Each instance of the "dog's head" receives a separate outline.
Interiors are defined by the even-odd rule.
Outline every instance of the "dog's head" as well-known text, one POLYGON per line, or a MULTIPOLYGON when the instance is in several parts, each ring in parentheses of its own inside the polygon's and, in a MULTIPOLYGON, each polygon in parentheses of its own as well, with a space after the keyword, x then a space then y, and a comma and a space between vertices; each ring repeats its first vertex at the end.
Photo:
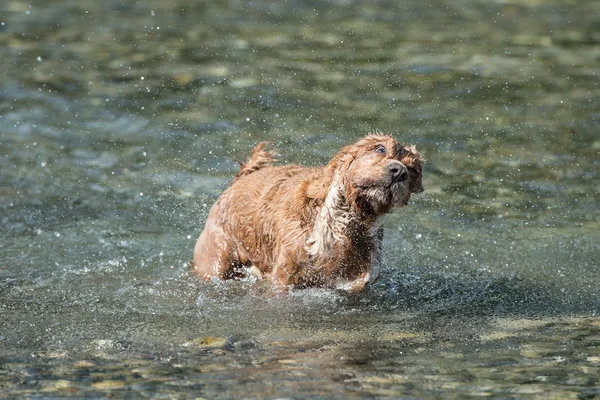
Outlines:
POLYGON ((392 207, 401 207, 407 204, 412 193, 419 193, 423 191, 422 178, 423 159, 414 146, 403 146, 390 136, 378 135, 370 135, 354 144, 344 147, 332 160, 330 164, 342 178, 346 198, 348 203, 362 212, 374 215, 380 215, 391 211, 392 207))

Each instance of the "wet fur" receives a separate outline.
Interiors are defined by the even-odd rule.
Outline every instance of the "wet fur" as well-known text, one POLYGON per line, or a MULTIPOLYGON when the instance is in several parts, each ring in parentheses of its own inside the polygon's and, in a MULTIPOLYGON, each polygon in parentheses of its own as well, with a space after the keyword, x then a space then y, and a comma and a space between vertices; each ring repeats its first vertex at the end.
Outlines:
POLYGON ((336 287, 354 291, 362 290, 370 278, 370 266, 377 258, 380 238, 380 216, 406 204, 411 194, 423 191, 421 179, 423 160, 414 147, 402 146, 390 136, 370 135, 354 144, 345 147, 325 166, 318 168, 308 168, 297 165, 272 166, 273 154, 266 149, 266 143, 258 144, 229 187, 220 197, 210 211, 204 228, 195 247, 193 265, 197 274, 204 279, 220 278, 225 279, 234 278, 249 270, 257 277, 270 279, 275 285, 314 286, 336 287))

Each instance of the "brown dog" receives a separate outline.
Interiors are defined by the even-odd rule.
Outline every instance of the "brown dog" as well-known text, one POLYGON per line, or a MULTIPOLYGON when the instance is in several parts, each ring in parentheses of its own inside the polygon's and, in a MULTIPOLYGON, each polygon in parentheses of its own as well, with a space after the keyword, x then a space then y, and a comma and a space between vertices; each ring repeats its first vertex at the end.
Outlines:
POLYGON ((205 226, 195 246, 193 265, 197 274, 206 280, 216 277, 223 279, 238 277, 248 270, 259 278, 268 277, 275 285, 318 286, 342 288, 352 291, 361 291, 369 280, 371 264, 377 257, 381 235, 380 216, 391 211, 393 207, 401 207, 407 204, 411 194, 423 191, 421 180, 423 160, 414 147, 401 145, 390 136, 370 135, 354 144, 345 147, 323 168, 307 168, 296 165, 272 166, 273 154, 265 150, 265 143, 258 144, 229 187, 220 197, 210 211, 205 226))

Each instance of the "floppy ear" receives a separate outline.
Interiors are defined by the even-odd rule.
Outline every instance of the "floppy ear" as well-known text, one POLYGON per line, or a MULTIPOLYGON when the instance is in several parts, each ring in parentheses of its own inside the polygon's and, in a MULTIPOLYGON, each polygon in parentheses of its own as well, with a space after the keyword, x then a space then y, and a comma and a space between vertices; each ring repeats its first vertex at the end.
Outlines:
POLYGON ((308 254, 314 257, 327 255, 333 248, 334 244, 344 240, 345 236, 344 230, 351 218, 348 198, 349 194, 346 182, 346 175, 355 156, 352 146, 346 146, 334 156, 327 166, 322 171, 322 179, 311 184, 306 190, 307 196, 322 199, 322 205, 316 217, 313 228, 306 241, 304 247, 308 254))
POLYGON ((338 174, 341 178, 340 183, 345 186, 346 184, 346 175, 353 161, 357 158, 360 147, 355 144, 353 145, 348 145, 343 148, 332 158, 327 167, 327 170, 330 170, 332 175, 338 174))
POLYGON ((416 160, 420 162, 424 162, 425 161, 421 154, 418 152, 416 146, 412 145, 408 145, 410 146, 405 146, 406 151, 407 150, 414 156, 416 160))
POLYGON ((344 171, 348 169, 353 160, 354 160, 356 151, 352 148, 355 146, 346 146, 341 150, 332 158, 327 167, 328 169, 332 169, 340 171, 344 171))
POLYGON ((314 257, 325 255, 333 250, 334 244, 341 241, 345 237, 344 230, 351 218, 349 208, 346 199, 344 186, 342 182, 343 176, 336 170, 334 170, 325 198, 314 223, 313 229, 306 241, 304 247, 308 254, 314 257))
POLYGON ((346 173, 355 157, 351 149, 352 146, 347 146, 336 154, 314 179, 307 183, 305 193, 307 198, 325 200, 333 187, 337 187, 338 189, 342 190, 345 185, 346 178, 345 180, 346 173))

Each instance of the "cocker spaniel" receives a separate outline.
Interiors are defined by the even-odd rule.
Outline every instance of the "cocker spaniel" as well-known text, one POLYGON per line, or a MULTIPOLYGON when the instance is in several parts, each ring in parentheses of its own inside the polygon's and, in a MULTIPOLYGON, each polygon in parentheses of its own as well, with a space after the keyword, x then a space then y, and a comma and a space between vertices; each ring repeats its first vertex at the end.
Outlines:
POLYGON ((370 279, 371 264, 377 260, 382 236, 380 217, 393 209, 407 204, 412 193, 423 192, 422 179, 423 160, 414 146, 403 146, 390 136, 372 134, 353 144, 342 148, 324 167, 310 168, 297 165, 272 166, 273 154, 267 150, 264 141, 255 147, 250 158, 210 210, 205 226, 195 246, 193 264, 195 272, 202 278, 209 280, 214 278, 227 279, 243 276, 249 272, 259 278, 269 278, 275 285, 312 286, 339 288, 354 291, 361 291, 370 279))

